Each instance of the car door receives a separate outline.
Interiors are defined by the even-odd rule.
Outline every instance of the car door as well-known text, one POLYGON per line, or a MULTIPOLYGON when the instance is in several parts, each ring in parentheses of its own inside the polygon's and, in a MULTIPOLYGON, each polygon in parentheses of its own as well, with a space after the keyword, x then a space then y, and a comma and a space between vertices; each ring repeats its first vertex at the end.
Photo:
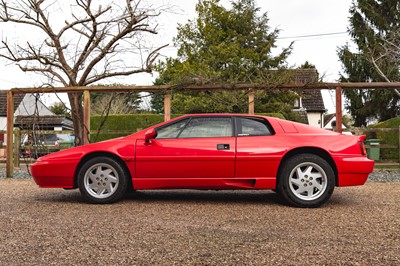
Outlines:
POLYGON ((233 118, 216 116, 204 117, 193 116, 156 129, 158 136, 149 143, 145 143, 144 140, 137 140, 136 147, 136 178, 234 178, 235 154, 236 147, 234 133, 233 118))
POLYGON ((235 178, 275 178, 281 157, 285 150, 283 149, 279 139, 274 136, 274 132, 268 121, 262 118, 246 117, 236 117, 237 131, 237 145, 236 168, 235 178))

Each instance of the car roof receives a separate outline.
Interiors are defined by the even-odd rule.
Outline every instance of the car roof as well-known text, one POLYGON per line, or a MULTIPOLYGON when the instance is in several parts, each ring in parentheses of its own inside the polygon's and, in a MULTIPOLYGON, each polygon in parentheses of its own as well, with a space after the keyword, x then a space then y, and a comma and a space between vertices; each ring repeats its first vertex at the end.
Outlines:
POLYGON ((199 117, 206 116, 211 117, 209 116, 222 117, 230 116, 233 117, 261 117, 266 118, 264 117, 272 118, 274 117, 265 116, 261 115, 245 114, 224 113, 203 113, 201 114, 186 114, 178 117, 176 118, 191 117, 199 117))

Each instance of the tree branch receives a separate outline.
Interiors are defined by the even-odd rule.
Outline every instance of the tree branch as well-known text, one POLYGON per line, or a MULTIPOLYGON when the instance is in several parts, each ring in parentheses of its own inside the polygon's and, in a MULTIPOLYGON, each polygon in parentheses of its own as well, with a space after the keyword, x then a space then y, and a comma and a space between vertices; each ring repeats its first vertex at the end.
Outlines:
MULTIPOLYGON (((372 63, 375 69, 378 73, 386 82, 390 83, 391 81, 383 72, 376 62, 376 61, 372 55, 371 54, 370 60, 371 58, 371 63, 372 63)), ((400 91, 398 89, 394 89, 395 93, 400 97, 400 91)))
POLYGON ((135 8, 132 8, 131 1, 127 0, 127 8, 128 14, 124 13, 118 21, 121 21, 121 18, 129 18, 129 20, 125 20, 126 24, 123 28, 118 30, 117 34, 116 34, 101 48, 101 52, 92 60, 86 68, 78 82, 80 84, 85 84, 85 81, 88 77, 93 68, 105 57, 118 41, 124 39, 129 33, 137 31, 144 32, 148 32, 153 34, 157 34, 155 30, 148 28, 148 24, 137 24, 148 18, 148 16, 146 13, 142 13, 135 15, 136 8, 140 1, 136 4, 135 8))
POLYGON ((49 73, 54 76, 57 77, 62 84, 67 87, 68 85, 68 84, 62 76, 51 68, 52 67, 39 68, 41 67, 34 67, 20 66, 19 64, 20 69, 24 72, 34 72, 45 73, 49 73))
MULTIPOLYGON (((0 21, 19 24, 39 29, 44 38, 38 45, 30 41, 22 45, 8 43, 6 39, 0 42, 0 57, 18 65, 22 71, 40 73, 48 79, 48 85, 53 86, 56 81, 66 86, 88 85, 114 76, 125 76, 143 72, 150 72, 159 52, 164 46, 158 48, 153 51, 146 52, 147 58, 144 62, 126 69, 123 62, 127 60, 126 55, 137 53, 129 45, 129 39, 133 39, 140 48, 141 35, 146 33, 157 34, 156 27, 150 23, 150 19, 161 14, 151 9, 140 7, 141 1, 126 0, 124 8, 110 0, 103 8, 100 4, 97 8, 93 8, 93 0, 75 0, 76 4, 70 6, 72 11, 68 19, 62 19, 66 23, 57 29, 54 20, 59 18, 65 10, 59 11, 55 5, 56 0, 47 5, 45 0, 0 0, 0 21)), ((83 120, 82 93, 68 93, 71 106, 71 113, 75 128, 76 139, 83 139, 83 120)), ((64 1, 58 1, 59 5, 65 5, 64 1)), ((141 48, 138 53, 142 53, 141 48)))

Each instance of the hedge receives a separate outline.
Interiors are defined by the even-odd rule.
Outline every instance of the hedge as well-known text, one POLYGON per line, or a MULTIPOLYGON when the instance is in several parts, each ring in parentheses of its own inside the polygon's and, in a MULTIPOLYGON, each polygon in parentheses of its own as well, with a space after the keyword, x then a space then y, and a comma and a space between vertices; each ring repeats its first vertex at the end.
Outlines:
MULTIPOLYGON (((101 133, 96 139, 96 134, 91 133, 91 141, 94 142, 124 136, 130 133, 111 133, 111 131, 127 131, 133 133, 149 127, 164 121, 164 114, 122 114, 120 115, 109 115, 101 129, 102 132, 106 131, 110 131, 110 133, 101 133)), ((102 120, 102 117, 98 115, 91 117, 91 132, 98 130, 99 127, 102 120)), ((283 115, 279 113, 263 113, 258 115, 270 116, 285 119, 283 115)), ((175 114, 171 116, 171 119, 182 115, 179 114, 175 114)))
MULTIPOLYGON (((381 131, 371 132, 367 135, 370 138, 376 138, 381 140, 381 144, 395 145, 398 146, 399 144, 399 133, 398 129, 400 125, 400 117, 396 117, 379 123, 370 127, 373 128, 394 128, 398 130, 385 131, 381 131)), ((381 148, 380 153, 380 159, 385 160, 394 160, 399 161, 399 153, 398 149, 390 148, 381 148)))
MULTIPOLYGON (((158 114, 119 114, 115 115, 109 115, 102 126, 101 131, 128 131, 133 133, 141 130, 164 121, 164 115, 158 114)), ((101 133, 96 140, 96 134, 91 134, 91 140, 95 142, 109 139, 127 135, 122 133, 101 133)), ((102 116, 95 115, 91 117, 91 132, 99 129, 102 120, 102 116)))
POLYGON ((257 115, 267 116, 274 117, 282 119, 286 119, 284 115, 280 113, 257 113, 257 115))

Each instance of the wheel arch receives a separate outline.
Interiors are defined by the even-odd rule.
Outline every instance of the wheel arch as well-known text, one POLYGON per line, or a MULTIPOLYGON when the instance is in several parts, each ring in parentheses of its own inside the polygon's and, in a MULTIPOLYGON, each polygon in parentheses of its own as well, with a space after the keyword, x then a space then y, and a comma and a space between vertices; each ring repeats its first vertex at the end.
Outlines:
POLYGON ((74 187, 78 187, 78 174, 83 165, 89 160, 96 157, 107 157, 113 159, 119 163, 122 167, 127 175, 128 179, 128 185, 132 187, 132 177, 127 165, 126 164, 120 157, 112 153, 108 152, 94 152, 87 154, 83 157, 81 159, 75 171, 74 176, 74 187))
POLYGON ((279 177, 283 167, 286 161, 290 158, 296 155, 301 154, 313 154, 318 156, 324 159, 332 168, 335 175, 335 186, 339 185, 338 184, 338 172, 337 167, 333 159, 329 153, 325 150, 320 148, 314 147, 302 147, 291 150, 285 154, 280 163, 277 174, 277 186, 279 182, 279 177))

